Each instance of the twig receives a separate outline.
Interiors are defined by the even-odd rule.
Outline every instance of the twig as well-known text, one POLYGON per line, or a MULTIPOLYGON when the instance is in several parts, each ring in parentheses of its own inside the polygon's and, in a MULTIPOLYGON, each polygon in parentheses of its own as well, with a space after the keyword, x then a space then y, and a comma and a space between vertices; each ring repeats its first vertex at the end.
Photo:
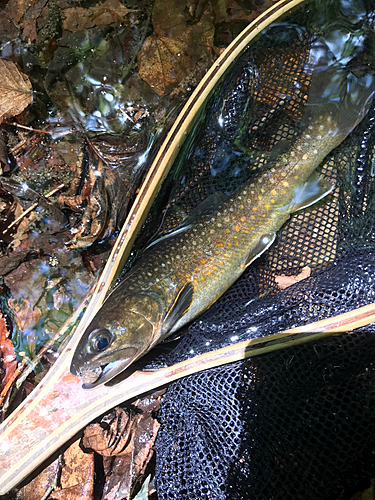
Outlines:
POLYGON ((0 394, 0 405, 2 404, 11 386, 15 380, 23 370, 27 362, 25 358, 14 372, 12 376, 2 390, 0 394))
POLYGON ((98 149, 91 141, 86 135, 85 138, 89 145, 92 149, 95 155, 96 154, 98 156, 99 160, 101 160, 108 168, 112 170, 112 168, 108 161, 106 160, 98 149))
POLYGON ((51 135, 51 132, 41 129, 34 129, 34 128, 22 125, 15 122, 10 122, 5 120, 5 123, 12 126, 26 130, 35 132, 45 134, 51 135))
MULTIPOLYGON (((28 214, 35 209, 38 205, 38 203, 34 203, 10 224, 3 232, 3 234, 5 234, 28 214)), ((52 196, 58 191, 62 189, 62 188, 66 186, 63 184, 61 184, 45 195, 45 198, 48 198, 52 196)))

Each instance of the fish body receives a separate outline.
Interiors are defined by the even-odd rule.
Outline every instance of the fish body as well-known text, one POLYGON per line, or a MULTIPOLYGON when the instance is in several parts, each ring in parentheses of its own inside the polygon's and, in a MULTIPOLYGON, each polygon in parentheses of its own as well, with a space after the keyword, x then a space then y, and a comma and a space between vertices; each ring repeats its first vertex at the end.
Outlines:
POLYGON ((365 105, 360 109, 341 104, 331 103, 324 111, 313 111, 307 119, 305 129, 292 145, 257 176, 248 182, 230 197, 221 197, 214 210, 201 212, 171 235, 163 238, 148 249, 121 282, 108 297, 81 339, 74 355, 71 369, 72 373, 80 375, 87 386, 94 387, 110 380, 161 341, 196 317, 216 301, 234 282, 251 262, 264 252, 273 243, 277 232, 293 212, 311 205, 332 191, 333 185, 313 174, 316 168, 331 150, 339 145, 362 118, 367 110, 365 105))

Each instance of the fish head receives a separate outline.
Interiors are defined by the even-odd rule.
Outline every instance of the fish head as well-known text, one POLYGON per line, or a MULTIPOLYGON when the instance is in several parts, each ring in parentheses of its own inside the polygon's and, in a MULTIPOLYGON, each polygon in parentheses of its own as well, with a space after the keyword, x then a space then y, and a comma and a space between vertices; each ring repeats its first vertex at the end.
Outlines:
POLYGON ((156 294, 141 293, 130 296, 122 297, 121 301, 115 296, 110 295, 85 331, 78 344, 71 365, 71 373, 81 377, 85 388, 93 388, 108 382, 123 371, 144 354, 153 346, 158 337, 160 327, 162 312, 160 300, 156 294))

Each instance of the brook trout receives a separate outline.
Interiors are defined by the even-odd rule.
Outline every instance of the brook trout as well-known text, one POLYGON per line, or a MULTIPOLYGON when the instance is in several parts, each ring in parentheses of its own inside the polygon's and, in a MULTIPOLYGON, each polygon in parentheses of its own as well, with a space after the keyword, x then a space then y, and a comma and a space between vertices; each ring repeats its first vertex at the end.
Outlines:
POLYGON ((208 213, 193 214, 175 233, 163 238, 148 249, 116 288, 110 294, 82 337, 73 358, 71 369, 73 374, 80 375, 87 387, 95 387, 110 380, 147 352, 158 343, 195 318, 212 304, 226 291, 251 263, 272 245, 278 231, 292 213, 312 205, 330 193, 334 186, 316 175, 315 170, 329 152, 339 145, 361 120, 367 111, 370 98, 374 91, 372 78, 364 85, 359 85, 355 93, 347 92, 346 98, 337 103, 331 101, 325 106, 309 106, 304 130, 296 141, 258 176, 247 183, 231 196, 217 202, 216 208, 208 213))

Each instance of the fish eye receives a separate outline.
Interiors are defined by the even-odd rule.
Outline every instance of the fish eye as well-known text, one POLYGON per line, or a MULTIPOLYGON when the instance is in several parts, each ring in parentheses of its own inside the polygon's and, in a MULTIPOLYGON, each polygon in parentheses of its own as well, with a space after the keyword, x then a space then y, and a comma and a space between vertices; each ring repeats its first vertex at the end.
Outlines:
POLYGON ((90 341, 92 350, 99 352, 105 350, 110 344, 112 340, 112 335, 110 331, 104 328, 100 328, 95 330, 90 334, 90 341))

